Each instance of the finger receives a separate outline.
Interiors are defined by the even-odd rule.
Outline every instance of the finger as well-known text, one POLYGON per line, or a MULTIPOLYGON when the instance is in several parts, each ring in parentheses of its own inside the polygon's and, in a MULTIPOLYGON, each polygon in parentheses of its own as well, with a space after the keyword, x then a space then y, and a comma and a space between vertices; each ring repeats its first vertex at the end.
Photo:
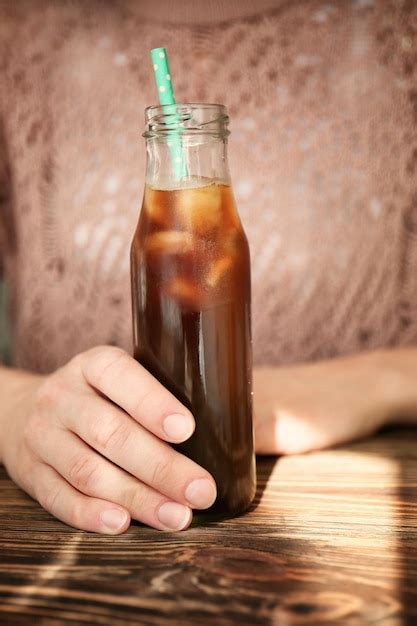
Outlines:
POLYGON ((216 500, 216 485, 210 474, 204 469, 156 437, 113 404, 98 396, 93 398, 85 396, 82 406, 77 411, 69 402, 65 414, 65 425, 92 448, 111 461, 131 474, 139 480, 171 499, 198 509, 208 508, 216 500))
POLYGON ((69 525, 82 530, 107 534, 120 534, 128 528, 130 521, 129 513, 124 509, 111 502, 83 495, 66 482, 53 468, 43 463, 37 463, 34 470, 32 496, 37 499, 43 508, 62 521, 69 525))
POLYGON ((82 364, 82 372, 88 383, 122 408, 137 421, 160 438, 172 442, 183 442, 191 436, 195 427, 194 419, 189 410, 185 407, 143 367, 125 352, 117 348, 109 347, 99 347, 86 352, 82 364))
POLYGON ((61 428, 54 428, 47 431, 41 441, 36 443, 36 451, 46 463, 54 468, 63 478, 80 492, 120 505, 130 513, 131 517, 148 525, 161 530, 182 530, 190 524, 192 517, 192 513, 190 508, 176 502, 169 502, 166 498, 96 453, 74 434, 61 428))

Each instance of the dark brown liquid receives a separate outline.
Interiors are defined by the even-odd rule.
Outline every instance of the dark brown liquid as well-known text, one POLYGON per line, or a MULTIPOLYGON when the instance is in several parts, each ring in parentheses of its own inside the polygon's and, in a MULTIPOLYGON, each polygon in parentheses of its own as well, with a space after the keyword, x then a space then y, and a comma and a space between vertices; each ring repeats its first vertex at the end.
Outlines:
POLYGON ((176 447, 183 453, 208 470, 216 480, 219 495, 210 513, 229 515, 244 511, 253 499, 255 488, 255 472, 252 430, 250 307, 250 266, 248 244, 235 208, 231 189, 225 185, 213 184, 202 188, 165 191, 146 189, 144 203, 131 251, 133 314, 134 320, 135 358, 191 410, 196 420, 196 431, 188 442, 176 447))

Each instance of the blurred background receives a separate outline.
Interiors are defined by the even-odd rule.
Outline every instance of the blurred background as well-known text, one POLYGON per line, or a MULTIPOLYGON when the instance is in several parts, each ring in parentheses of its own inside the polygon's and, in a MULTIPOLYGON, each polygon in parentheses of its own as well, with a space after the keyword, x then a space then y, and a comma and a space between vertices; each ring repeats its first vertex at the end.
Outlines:
MULTIPOLYGON (((389 346, 417 344, 417 88, 417 0, 307 0, 292 2, 285 0, 189 0, 181 2, 138 0, 70 0, 0 0, 0 215, 6 214, 7 184, 11 201, 4 237, 5 257, 14 363, 32 371, 51 372, 79 352, 103 343, 131 350, 129 246, 137 221, 145 173, 143 109, 158 100, 148 50, 161 44, 168 48, 176 96, 180 101, 224 102, 231 116, 230 165, 238 208, 252 248, 254 363, 277 365, 318 360, 389 346)), ((1 324, 2 347, 8 333, 1 324)))
POLYGON ((6 290, 6 286, 4 282, 0 280, 0 360, 10 365, 10 337, 8 325, 8 320, 6 310, 6 303, 7 299, 6 290))

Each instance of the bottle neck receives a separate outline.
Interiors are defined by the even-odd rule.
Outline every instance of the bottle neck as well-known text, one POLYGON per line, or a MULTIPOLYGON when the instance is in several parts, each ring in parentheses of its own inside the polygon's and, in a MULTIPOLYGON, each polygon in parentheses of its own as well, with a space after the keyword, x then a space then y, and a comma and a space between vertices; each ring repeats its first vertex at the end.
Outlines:
POLYGON ((176 188, 184 186, 191 187, 194 179, 199 187, 203 178, 205 183, 214 179, 225 183, 229 182, 229 172, 227 158, 228 117, 226 107, 220 104, 198 103, 177 103, 168 105, 150 106, 145 111, 146 128, 144 135, 147 142, 147 184, 162 189, 176 188))
POLYGON ((227 138, 223 136, 193 133, 177 135, 154 136, 146 138, 147 159, 146 183, 155 188, 162 189, 179 188, 183 186, 192 186, 193 178, 198 184, 198 179, 213 180, 227 184, 230 182, 230 178, 227 155, 227 138))

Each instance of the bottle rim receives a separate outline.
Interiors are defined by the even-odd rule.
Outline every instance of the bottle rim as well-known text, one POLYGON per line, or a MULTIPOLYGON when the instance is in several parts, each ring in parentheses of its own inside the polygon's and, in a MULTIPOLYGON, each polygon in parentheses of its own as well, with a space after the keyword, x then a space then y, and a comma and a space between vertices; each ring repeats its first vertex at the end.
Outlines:
POLYGON ((227 109, 225 105, 214 103, 177 103, 172 105, 154 105, 148 106, 145 110, 145 122, 146 128, 143 134, 144 138, 151 138, 179 134, 183 135, 204 134, 216 136, 225 137, 230 134, 228 129, 229 117, 227 113, 227 109))

